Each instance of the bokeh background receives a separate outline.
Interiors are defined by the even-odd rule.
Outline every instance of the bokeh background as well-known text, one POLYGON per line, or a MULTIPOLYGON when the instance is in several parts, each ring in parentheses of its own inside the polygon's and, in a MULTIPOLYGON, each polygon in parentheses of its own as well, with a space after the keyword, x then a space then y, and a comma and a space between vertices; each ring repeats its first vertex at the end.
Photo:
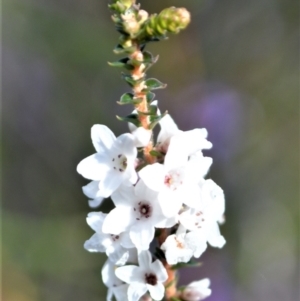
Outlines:
MULTIPOLYGON (((222 250, 210 248, 201 258, 203 267, 182 271, 181 284, 205 277, 211 278, 213 293, 207 301, 294 301, 299 299, 299 77, 299 0, 171 0, 151 1, 141 0, 142 7, 151 13, 158 12, 169 6, 184 6, 192 12, 192 23, 184 32, 163 42, 150 44, 148 50, 161 56, 159 61, 148 73, 169 84, 166 90, 158 90, 157 95, 162 110, 168 110, 183 131, 197 127, 207 127, 214 148, 205 154, 213 157, 214 162, 209 176, 225 190, 227 205, 226 224, 220 228, 228 243, 222 250)), ((84 219, 91 210, 80 188, 88 182, 76 173, 76 164, 94 151, 90 138, 90 127, 97 123, 106 124, 118 135, 128 130, 126 125, 117 121, 114 116, 129 113, 131 108, 117 106, 116 101, 128 88, 121 80, 119 70, 109 67, 106 62, 118 59, 112 52, 118 38, 107 8, 108 0, 3 0, 3 67, 2 161, 3 169, 2 221, 2 301, 26 301, 105 300, 106 290, 101 281, 100 271, 105 258, 102 254, 90 254, 83 249, 83 242, 93 234, 84 219)), ((108 203, 101 210, 106 211, 112 206, 108 203)))

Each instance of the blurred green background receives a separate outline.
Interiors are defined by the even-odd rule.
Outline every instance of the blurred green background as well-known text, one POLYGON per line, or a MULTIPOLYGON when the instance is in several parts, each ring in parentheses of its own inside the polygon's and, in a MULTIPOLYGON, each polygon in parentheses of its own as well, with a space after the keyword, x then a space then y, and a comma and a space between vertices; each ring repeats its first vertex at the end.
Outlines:
MULTIPOLYGON (((208 301, 294 301, 299 299, 299 66, 299 1, 295 0, 173 0, 151 1, 141 0, 142 7, 151 13, 158 12, 168 6, 186 7, 192 13, 192 22, 185 32, 166 41, 150 44, 148 50, 161 56, 159 61, 148 73, 169 84, 167 89, 157 92, 161 110, 168 109, 182 130, 206 126, 215 148, 205 154, 213 157, 214 163, 209 176, 225 190, 227 205, 227 222, 220 228, 228 243, 222 250, 209 248, 201 259, 204 263, 202 268, 182 271, 181 283, 205 277, 211 277, 213 293, 208 301)), ((121 94, 129 90, 121 80, 119 70, 109 67, 106 62, 117 59, 112 50, 118 39, 107 8, 108 0, 4 0, 3 5, 3 61, 3 144, 2 148, 3 182, 2 223, 2 301, 26 301, 105 300, 106 290, 102 285, 100 271, 105 258, 102 254, 90 254, 83 249, 83 244, 92 234, 84 219, 91 210, 80 187, 88 183, 75 172, 78 162, 94 152, 90 137, 90 128, 95 123, 107 124, 117 135, 128 130, 126 125, 117 121, 114 116, 129 113, 131 108, 119 107, 116 103, 121 94)))

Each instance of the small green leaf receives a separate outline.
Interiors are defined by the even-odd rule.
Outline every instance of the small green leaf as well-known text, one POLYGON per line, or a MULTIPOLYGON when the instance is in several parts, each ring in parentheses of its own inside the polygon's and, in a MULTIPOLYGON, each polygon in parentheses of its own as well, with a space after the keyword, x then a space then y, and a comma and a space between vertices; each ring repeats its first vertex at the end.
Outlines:
POLYGON ((149 108, 150 109, 146 112, 138 111, 139 115, 141 115, 150 116, 150 120, 151 118, 155 118, 157 115, 157 106, 155 105, 150 105, 149 108))
POLYGON ((161 115, 155 116, 151 116, 150 118, 151 122, 149 126, 150 127, 148 128, 152 130, 159 122, 167 113, 168 115, 168 111, 167 111, 161 115))
POLYGON ((125 57, 127 58, 124 58, 114 62, 108 62, 109 65, 113 67, 123 67, 127 69, 128 70, 132 70, 135 68, 130 64, 128 64, 129 58, 125 57))
POLYGON ((134 96, 132 93, 126 93, 122 95, 119 102, 117 102, 118 104, 123 105, 127 104, 131 104, 134 96))
POLYGON ((140 98, 135 98, 133 94, 131 93, 126 93, 121 96, 120 101, 116 102, 121 105, 131 104, 133 105, 138 104, 144 99, 140 98))
POLYGON ((171 297, 171 299, 169 300, 174 301, 181 301, 183 300, 176 297, 171 297))
POLYGON ((153 54, 147 51, 144 51, 143 54, 143 62, 146 63, 152 63, 150 64, 156 63, 159 57, 158 55, 155 57, 152 55, 153 54))
POLYGON ((166 87, 167 85, 154 78, 150 78, 145 81, 145 85, 147 86, 146 90, 162 89, 166 87))
POLYGON ((155 95, 154 93, 149 91, 146 95, 147 101, 149 103, 154 99, 155 95))
POLYGON ((117 119, 121 121, 129 122, 133 124, 138 127, 141 126, 139 119, 138 121, 138 116, 135 114, 131 114, 129 115, 124 117, 116 116, 117 119))
POLYGON ((132 87, 133 87, 139 84, 143 81, 144 81, 144 77, 138 80, 134 80, 131 75, 125 74, 123 72, 122 76, 125 81, 132 87))
POLYGON ((155 150, 151 150, 150 152, 150 156, 151 155, 155 157, 163 157, 164 155, 164 154, 160 152, 155 150))
POLYGON ((186 267, 198 267, 202 265, 202 263, 200 262, 195 261, 191 260, 190 261, 186 263, 182 262, 181 262, 177 264, 172 266, 172 269, 175 270, 186 267))
POLYGON ((120 44, 118 44, 113 50, 114 53, 117 54, 122 54, 131 53, 135 51, 137 49, 133 46, 131 47, 127 47, 125 48, 120 44))

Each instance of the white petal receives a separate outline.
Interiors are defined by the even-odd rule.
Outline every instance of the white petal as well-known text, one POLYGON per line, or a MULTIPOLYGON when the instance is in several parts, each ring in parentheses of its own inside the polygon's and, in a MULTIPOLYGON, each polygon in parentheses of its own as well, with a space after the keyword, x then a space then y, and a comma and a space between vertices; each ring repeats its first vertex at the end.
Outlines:
POLYGON ((134 191, 134 186, 132 185, 128 186, 123 183, 111 196, 111 197, 113 201, 116 206, 123 206, 121 205, 131 206, 132 202, 133 204, 135 199, 136 201, 136 197, 134 191))
POLYGON ((120 239, 119 237, 120 243, 123 247, 128 249, 130 248, 134 248, 134 245, 131 240, 129 234, 129 232, 124 232, 120 234, 120 239))
POLYGON ((115 272, 115 266, 108 258, 104 265, 101 272, 102 278, 103 283, 108 287, 115 286, 122 284, 122 281, 118 278, 116 277, 115 272))
POLYGON ((192 185, 186 184, 183 192, 185 195, 183 203, 192 208, 199 208, 199 207, 201 204, 201 191, 198 185, 196 184, 192 185))
POLYGON ((128 300, 127 296, 128 286, 129 288, 128 284, 125 284, 115 287, 112 288, 113 292, 114 295, 117 301, 126 301, 128 300))
POLYGON ((168 275, 167 272, 162 263, 160 260, 156 260, 152 263, 151 264, 151 270, 156 274, 158 282, 164 282, 168 279, 168 275))
POLYGON ((116 138, 112 131, 106 126, 97 124, 98 125, 94 125, 91 129, 91 134, 92 142, 97 152, 101 152, 109 150, 116 139, 116 138))
POLYGON ((168 189, 164 189, 159 193, 158 198, 163 213, 166 217, 170 218, 177 215, 182 205, 183 198, 180 196, 183 196, 179 193, 171 191, 168 189))
POLYGON ((124 248, 120 245, 116 245, 115 247, 111 247, 106 249, 106 254, 112 262, 113 262, 117 265, 120 266, 124 265, 127 261, 129 257, 129 252, 124 248))
POLYGON ((111 152, 116 154, 120 153, 124 155, 128 158, 129 157, 135 158, 137 154, 137 150, 134 144, 134 138, 132 134, 126 133, 128 134, 123 134, 119 136, 113 144, 111 152))
POLYGON ((100 196, 98 194, 99 188, 99 181, 91 181, 90 183, 82 187, 83 192, 87 197, 91 199, 94 199, 100 196))
POLYGON ((127 230, 131 222, 131 215, 129 210, 130 208, 122 206, 121 206, 114 208, 106 217, 103 223, 102 231, 105 233, 113 234, 117 235, 127 230))
POLYGON ((105 252, 105 248, 101 243, 101 239, 99 239, 99 236, 96 232, 89 240, 85 241, 84 246, 85 249, 90 252, 105 252))
POLYGON ((133 135, 135 140, 134 141, 136 147, 143 147, 147 146, 150 140, 152 133, 152 131, 150 130, 148 130, 142 127, 138 127, 133 131, 132 132, 133 135))
POLYGON ((140 177, 149 188, 155 191, 159 191, 162 187, 164 182, 165 172, 164 166, 158 163, 155 163, 151 165, 148 165, 139 171, 139 175, 140 177))
POLYGON ((155 203, 157 199, 158 193, 159 192, 149 189, 148 186, 141 180, 139 180, 137 184, 136 184, 134 188, 134 192, 137 198, 150 201, 151 203, 155 203))
POLYGON ((101 212, 90 212, 87 217, 86 220, 88 225, 96 232, 102 232, 102 228, 103 222, 105 218, 108 215, 101 212))
POLYGON ((178 216, 177 214, 174 216, 169 217, 171 218, 165 218, 163 219, 159 222, 155 224, 155 227, 158 228, 169 228, 175 225, 178 221, 178 216))
POLYGON ((99 207, 102 203, 104 199, 103 197, 100 197, 92 200, 88 200, 89 206, 91 208, 95 208, 99 207))
POLYGON ((139 252, 138 257, 139 266, 144 268, 148 270, 149 270, 152 262, 152 258, 151 253, 147 250, 139 252))
POLYGON ((147 286, 145 284, 135 283, 129 286, 127 295, 129 300, 130 301, 139 301, 139 300, 147 291, 147 286))
POLYGON ((131 283, 133 280, 137 280, 136 279, 137 274, 139 275, 139 273, 137 273, 139 270, 140 269, 136 266, 132 265, 127 265, 125 266, 124 266, 116 268, 115 273, 116 276, 121 280, 127 283, 131 283))
POLYGON ((155 232, 154 228, 155 227, 148 224, 138 222, 131 226, 130 231, 130 237, 133 243, 137 249, 146 250, 148 249, 151 242, 154 236, 154 232, 155 232))
POLYGON ((186 234, 185 239, 186 243, 189 248, 193 250, 193 253, 195 258, 199 258, 204 251, 205 251, 207 247, 206 238, 203 232, 204 231, 196 230, 198 231, 193 231, 186 234))
POLYGON ((185 288, 184 289, 181 294, 181 298, 188 301, 198 301, 202 300, 211 295, 211 290, 209 287, 210 283, 209 279, 205 278, 205 279, 199 281, 195 281, 191 283, 185 288))
POLYGON ((151 296, 154 300, 162 300, 162 299, 164 296, 165 289, 164 285, 160 282, 158 282, 155 286, 149 285, 147 285, 149 291, 151 296))
POLYGON ((159 122, 161 129, 158 135, 157 139, 158 145, 165 144, 166 148, 167 148, 170 138, 176 134, 179 131, 177 126, 169 114, 167 114, 159 122))
POLYGON ((100 192, 103 197, 108 197, 115 191, 116 191, 121 184, 124 180, 124 176, 123 178, 118 171, 110 170, 106 175, 104 179, 99 183, 100 192))
POLYGON ((226 241, 222 235, 220 233, 219 227, 217 223, 217 222, 213 223, 212 223, 209 228, 208 239, 207 239, 209 244, 214 247, 222 248, 225 245, 226 241))
POLYGON ((107 161, 107 157, 105 155, 101 155, 97 153, 96 153, 82 160, 77 166, 77 172, 87 179, 94 180, 98 181, 103 179, 103 178, 106 174, 108 170, 108 167, 105 162, 107 161))

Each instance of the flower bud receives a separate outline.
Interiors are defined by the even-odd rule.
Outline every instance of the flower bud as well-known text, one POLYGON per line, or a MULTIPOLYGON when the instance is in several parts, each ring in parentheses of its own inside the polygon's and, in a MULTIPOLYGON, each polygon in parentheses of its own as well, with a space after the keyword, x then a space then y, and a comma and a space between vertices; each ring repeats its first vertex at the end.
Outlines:
POLYGON ((181 298, 185 301, 198 301, 202 300, 211 295, 211 290, 209 287, 210 283, 209 279, 206 278, 199 281, 195 281, 191 283, 187 286, 184 289, 181 293, 180 298, 181 298))
POLYGON ((149 19, 149 21, 146 27, 146 30, 149 35, 155 36, 159 36, 164 35, 169 32, 172 33, 178 33, 180 30, 185 29, 190 22, 190 13, 184 8, 169 7, 165 9, 158 15, 152 15, 149 19))

